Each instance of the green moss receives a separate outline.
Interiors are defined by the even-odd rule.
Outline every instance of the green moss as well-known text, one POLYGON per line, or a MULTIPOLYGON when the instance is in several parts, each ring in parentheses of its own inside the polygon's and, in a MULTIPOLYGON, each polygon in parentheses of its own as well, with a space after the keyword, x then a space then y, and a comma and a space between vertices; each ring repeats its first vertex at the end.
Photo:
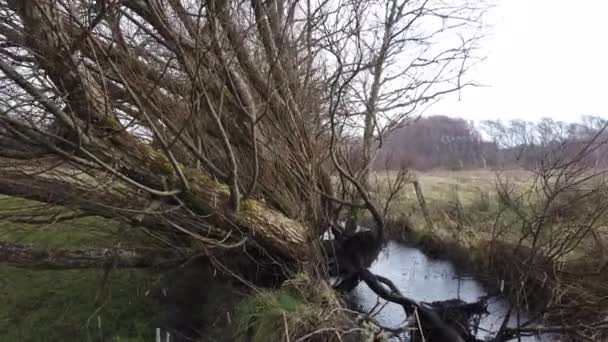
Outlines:
POLYGON ((101 124, 103 128, 107 128, 118 131, 122 129, 123 129, 123 127, 120 123, 114 116, 110 115, 105 115, 101 124))
POLYGON ((243 201, 242 205, 242 209, 245 211, 254 211, 256 210, 258 205, 257 204, 255 200, 251 199, 246 199, 248 200, 243 201))
POLYGON ((173 166, 167 157, 161 153, 154 153, 152 159, 153 157, 151 168, 153 171, 158 172, 164 175, 169 175, 173 174, 173 170, 174 170, 173 166))
MULTIPOLYGON (((365 320, 361 323, 360 328, 362 329, 361 334, 361 340, 364 341, 377 341, 378 336, 378 332, 380 331, 379 327, 370 321, 369 320, 365 320)), ((386 341, 386 339, 382 339, 381 341, 386 341)))
POLYGON ((204 214, 209 212, 207 204, 200 196, 196 185, 193 185, 191 190, 183 193, 181 197, 184 202, 185 202, 189 209, 199 214, 204 214))
POLYGON ((209 181, 210 179, 207 175, 199 170, 194 168, 184 167, 183 170, 185 176, 188 181, 195 182, 204 182, 202 183, 209 181))
POLYGON ((173 168, 171 164, 167 161, 162 161, 158 166, 158 170, 163 174, 167 175, 172 174, 173 170, 173 168))
POLYGON ((226 184, 218 182, 218 181, 214 179, 210 179, 209 178, 208 183, 216 189, 220 189, 219 190, 224 192, 227 193, 231 190, 230 189, 226 184))

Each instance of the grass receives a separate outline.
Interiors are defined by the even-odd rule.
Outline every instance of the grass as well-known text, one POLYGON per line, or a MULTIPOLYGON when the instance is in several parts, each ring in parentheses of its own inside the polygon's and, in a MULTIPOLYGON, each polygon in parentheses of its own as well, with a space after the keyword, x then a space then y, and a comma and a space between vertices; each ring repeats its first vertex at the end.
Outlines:
POLYGON ((155 325, 156 301, 147 295, 149 289, 148 285, 154 278, 140 271, 120 271, 112 272, 108 279, 106 289, 101 289, 101 275, 94 271, 30 271, 1 265, 0 270, 0 312, 0 341, 152 341, 155 325))
MULTIPOLYGON (((496 199, 496 179, 497 173, 487 170, 469 170, 465 171, 435 171, 420 173, 414 173, 414 177, 418 179, 420 183, 425 197, 429 203, 436 206, 448 204, 454 202, 456 195, 463 206, 467 206, 477 201, 482 194, 486 194, 490 195, 490 200, 496 199)), ((386 184, 395 178, 395 173, 380 172, 372 176, 372 191, 381 196, 388 191, 386 184)), ((417 206, 417 200, 413 187, 407 186, 402 193, 398 194, 393 210, 399 210, 403 211, 403 207, 417 206)), ((507 178, 523 188, 531 179, 531 175, 528 171, 515 170, 502 172, 500 175, 507 178)))
MULTIPOLYGON (((111 270, 104 281, 104 270, 76 270, 46 271, 21 269, 0 264, 0 341, 148 341, 152 340, 158 322, 159 303, 149 295, 158 280, 157 274, 139 270, 111 270)), ((130 231, 115 222, 97 217, 88 217, 69 221, 44 225, 15 224, 0 220, 0 240, 31 244, 38 246, 63 248, 92 246, 97 247, 115 246, 117 242, 138 244, 142 241, 139 233, 130 231)), ((6 197, 0 200, 0 208, 4 210, 30 206, 35 203, 6 197)))
MULTIPOLYGON (((326 305, 337 299, 331 290, 322 291, 302 274, 278 289, 260 290, 251 294, 251 289, 235 288, 209 265, 176 270, 162 275, 150 271, 134 270, 112 270, 106 280, 103 270, 42 271, 22 269, 0 264, 0 341, 25 341, 146 342, 154 340, 155 330, 161 322, 172 324, 177 320, 181 324, 187 319, 203 331, 205 341, 231 341, 239 337, 247 339, 249 332, 253 331, 254 341, 280 341, 282 336, 296 336, 315 330, 320 325, 330 331, 340 324, 341 311, 325 312, 340 306, 336 301, 333 305, 326 305)), ((141 233, 114 221, 98 217, 86 217, 73 220, 42 225, 16 224, 0 219, 0 240, 51 248, 113 247, 117 244, 135 246, 153 243, 141 233)), ((2 196, 0 200, 0 213, 32 206, 37 203, 2 196)), ((318 341, 331 341, 321 334, 318 341)))
MULTIPOLYGON (((159 274, 138 270, 112 270, 105 282, 103 270, 50 271, 24 270, 0 264, 0 341, 123 341, 136 342, 153 340, 155 330, 163 316, 163 307, 151 294, 159 285, 159 274)), ((425 231, 420 209, 413 188, 410 184, 396 198, 389 209, 388 217, 409 219, 416 233, 406 236, 432 249, 447 243, 457 247, 465 263, 489 260, 480 244, 490 237, 499 202, 495 186, 495 173, 488 171, 435 171, 417 175, 427 201, 435 227, 432 232, 425 231)), ((209 299, 201 314, 210 321, 204 323, 211 329, 217 330, 218 340, 233 340, 235 331, 240 340, 265 341, 281 340, 288 336, 295 338, 307 332, 318 330, 330 332, 339 325, 342 318, 338 312, 328 313, 326 308, 336 308, 339 304, 331 303, 335 298, 330 290, 322 291, 318 284, 311 284, 309 279, 297 278, 280 289, 258 291, 252 295, 232 296, 222 284, 206 287, 209 299), (329 317, 328 322, 319 322, 319 317, 329 317), (219 315, 213 307, 221 307, 219 315), (235 309, 233 301, 240 301, 235 309)), ((112 247, 118 244, 135 246, 150 243, 142 233, 113 221, 97 217, 87 217, 74 220, 43 225, 16 224, 0 220, 0 240, 31 244, 42 247, 70 248, 75 247, 112 247)), ((504 174, 517 187, 524 188, 529 185, 530 174, 522 171, 509 171, 504 174)), ((0 210, 16 209, 32 205, 35 203, 0 196, 0 210)), ((386 192, 386 180, 394 175, 378 173, 374 196, 380 200, 386 192)), ((515 224, 507 239, 514 240, 520 235, 515 224)), ((507 222, 515 218, 505 214, 501 219, 507 222)), ((322 341, 326 336, 316 336, 322 341)))
MULTIPOLYGON (((246 322, 258 332, 258 341, 274 341, 263 337, 283 331, 283 312, 287 312, 294 327, 305 322, 297 319, 301 303, 296 295, 291 296, 286 288, 275 291, 265 290, 265 299, 271 298, 272 305, 263 305, 260 295, 249 296, 247 289, 235 288, 209 265, 200 267, 198 265, 161 274, 151 271, 122 269, 110 271, 106 279, 104 270, 28 270, 0 264, 0 342, 76 341, 95 342, 148 342, 154 340, 156 328, 163 323, 173 324, 178 320, 189 319, 203 331, 204 337, 211 341, 234 341, 238 322, 246 322), (241 304, 236 311, 237 304, 242 298, 241 304), (280 326, 274 325, 277 318, 280 326)), ((0 240, 51 248, 114 247, 118 244, 131 247, 153 243, 140 232, 114 221, 98 217, 86 217, 73 220, 43 225, 17 224, 0 219, 0 240)), ((33 206, 38 203, 7 197, 0 197, 0 212, 33 206)), ((308 306, 305 312, 314 312, 308 306)))
POLYGON ((237 337, 242 341, 260 342, 271 341, 279 341, 284 340, 285 331, 284 327, 287 321, 288 317, 291 322, 294 318, 299 319, 305 309, 305 304, 301 297, 292 291, 282 289, 275 291, 265 291, 253 296, 249 296, 239 303, 237 307, 237 337))
MULTIPOLYGON (((135 342, 152 340, 163 311, 161 305, 151 294, 159 283, 159 274, 138 270, 112 270, 104 282, 104 272, 99 270, 52 271, 27 270, 0 264, 0 341, 124 341, 135 342)), ((341 317, 322 311, 336 306, 321 304, 336 299, 305 279, 296 279, 291 285, 275 290, 265 290, 243 298, 235 308, 222 307, 222 312, 234 311, 234 330, 242 340, 265 341, 279 340, 288 335, 294 337, 305 331, 335 327, 341 317), (323 326, 316 326, 319 317, 331 317, 335 322, 321 322, 323 326)), ((150 243, 141 233, 116 222, 98 217, 86 217, 69 221, 40 225, 16 224, 0 220, 0 240, 53 248, 113 247, 117 244, 134 245, 150 243)), ((449 205, 455 198, 445 195, 456 189, 464 206, 473 205, 480 188, 489 191, 493 185, 488 174, 465 173, 429 173, 418 175, 430 206, 449 205)), ((0 200, 0 210, 13 210, 34 205, 37 203, 2 196, 0 200)), ((400 195, 393 210, 403 212, 408 206, 416 209, 415 195, 410 191, 400 195)), ((209 312, 214 304, 210 302, 203 315, 213 319, 207 324, 211 329, 219 319, 218 329, 222 330, 224 318, 209 312)), ((220 298, 224 304, 229 302, 224 289, 211 286, 207 298, 220 298)), ((232 332, 225 330, 217 333, 226 340, 233 340, 232 332)))
POLYGON ((341 306, 333 290, 325 283, 318 283, 305 274, 300 273, 284 283, 280 288, 260 290, 242 299, 236 308, 235 323, 237 333, 235 337, 237 341, 247 341, 254 342, 302 340, 309 341, 342 341, 337 333, 347 326, 343 310, 338 310, 341 306))
MULTIPOLYGON (((496 187, 496 181, 497 173, 489 170, 467 170, 463 171, 433 171, 421 173, 414 173, 413 177, 418 180, 426 201, 434 227, 432 234, 444 240, 456 240, 460 243, 475 245, 480 241, 490 237, 495 219, 500 208, 500 200, 496 187)), ((411 184, 406 184, 402 191, 397 194, 389 205, 386 216, 390 220, 405 220, 410 228, 414 228, 420 230, 426 226, 414 188, 411 184)), ((389 190, 388 183, 394 180, 396 174, 389 172, 381 172, 372 176, 371 180, 372 198, 383 205, 389 190)), ((515 189, 524 189, 530 185, 532 176, 530 172, 519 170, 501 171, 500 177, 509 181, 515 189)), ((501 221, 506 222, 514 221, 516 216, 511 212, 501 212, 501 221)), ((509 232, 515 238, 518 233, 514 230, 509 232)))

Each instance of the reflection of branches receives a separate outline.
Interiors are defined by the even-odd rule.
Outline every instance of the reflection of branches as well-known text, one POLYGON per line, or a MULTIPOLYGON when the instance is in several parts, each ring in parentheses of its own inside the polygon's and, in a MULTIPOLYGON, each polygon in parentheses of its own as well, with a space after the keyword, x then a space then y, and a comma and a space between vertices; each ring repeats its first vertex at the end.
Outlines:
POLYGON ((420 318, 419 322, 425 329, 425 334, 430 340, 464 342, 463 338, 440 318, 434 310, 425 307, 413 300, 403 296, 398 289, 389 279, 379 276, 373 274, 366 270, 362 270, 360 275, 364 282, 377 294, 382 298, 388 301, 401 305, 406 313, 410 316, 417 313, 420 318))

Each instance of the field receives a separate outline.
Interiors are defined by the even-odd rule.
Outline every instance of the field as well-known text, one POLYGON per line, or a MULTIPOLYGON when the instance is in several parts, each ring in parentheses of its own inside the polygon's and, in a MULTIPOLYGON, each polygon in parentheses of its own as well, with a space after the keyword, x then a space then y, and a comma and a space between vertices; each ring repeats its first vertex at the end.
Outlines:
MULTIPOLYGON (((532 175, 529 171, 515 170, 496 172, 487 170, 447 171, 442 170, 425 172, 411 172, 407 177, 408 181, 404 184, 402 190, 396 193, 385 209, 387 220, 405 219, 415 230, 423 230, 426 225, 419 199, 412 181, 417 181, 428 208, 429 217, 433 226, 433 234, 449 239, 456 238, 460 241, 467 235, 476 235, 490 233, 492 224, 499 207, 499 198, 497 188, 497 179, 507 180, 510 187, 516 190, 522 190, 529 186, 532 175)), ((372 175, 370 184, 374 197, 379 207, 384 207, 387 200, 387 195, 391 193, 394 186, 389 185, 396 181, 397 174, 393 172, 381 172, 372 175)))
MULTIPOLYGON (((469 171, 434 171, 416 174, 423 189, 425 196, 430 203, 436 201, 440 202, 446 200, 446 196, 453 192, 457 192, 463 205, 471 204, 479 198, 480 194, 487 193, 494 196, 496 191, 496 181, 497 177, 501 177, 506 178, 514 182, 523 187, 530 180, 532 176, 530 172, 521 170, 515 170, 496 172, 488 170, 473 170, 469 171)), ((409 194, 412 199, 415 195, 412 190, 409 194)))
MULTIPOLYGON (((520 187, 526 186, 532 177, 531 171, 513 170, 496 172, 488 170, 476 170, 456 171, 438 170, 436 171, 420 172, 412 171, 409 175, 409 179, 419 181, 425 197, 430 204, 448 203, 457 199, 464 205, 469 205, 476 201, 484 194, 496 197, 496 184, 497 178, 506 179, 520 187)), ((371 176, 372 189, 376 194, 383 195, 388 192, 387 183, 395 181, 396 172, 377 172, 371 176)), ((403 205, 417 205, 417 199, 413 186, 406 186, 397 196, 396 201, 403 205)), ((395 206, 394 210, 399 209, 395 206)))
MULTIPOLYGON (((158 279, 155 274, 137 270, 107 270, 110 272, 87 270, 53 270, 47 271, 20 269, 0 264, 0 341, 150 341, 153 337, 158 311, 156 301, 149 295, 158 279)), ((118 237, 127 237, 126 241, 141 241, 141 237, 134 234, 115 222, 96 217, 89 217, 58 223, 42 225, 15 224, 0 220, 0 240, 46 247, 68 247, 83 246, 109 247, 116 243, 118 237)), ((0 205, 4 210, 33 204, 9 198, 1 198, 0 205)))

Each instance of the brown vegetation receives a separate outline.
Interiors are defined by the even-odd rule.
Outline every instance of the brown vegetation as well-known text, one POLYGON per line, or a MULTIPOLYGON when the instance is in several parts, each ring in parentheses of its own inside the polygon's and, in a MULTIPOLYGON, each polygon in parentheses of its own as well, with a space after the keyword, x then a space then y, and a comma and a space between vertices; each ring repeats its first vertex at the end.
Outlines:
MULTIPOLYGON (((580 122, 570 124, 545 118, 536 123, 519 120, 512 120, 505 123, 499 120, 482 122, 478 125, 463 119, 443 116, 430 116, 419 118, 410 122, 402 122, 400 127, 390 132, 384 141, 374 165, 375 170, 390 169, 398 169, 407 166, 415 170, 446 169, 454 170, 487 168, 492 169, 511 169, 516 168, 533 169, 539 167, 540 163, 562 158, 566 155, 571 158, 577 155, 586 144, 605 124, 605 120, 599 117, 583 116, 580 122)), ((592 154, 586 156, 585 161, 588 165, 607 167, 606 147, 600 147, 592 154)))

